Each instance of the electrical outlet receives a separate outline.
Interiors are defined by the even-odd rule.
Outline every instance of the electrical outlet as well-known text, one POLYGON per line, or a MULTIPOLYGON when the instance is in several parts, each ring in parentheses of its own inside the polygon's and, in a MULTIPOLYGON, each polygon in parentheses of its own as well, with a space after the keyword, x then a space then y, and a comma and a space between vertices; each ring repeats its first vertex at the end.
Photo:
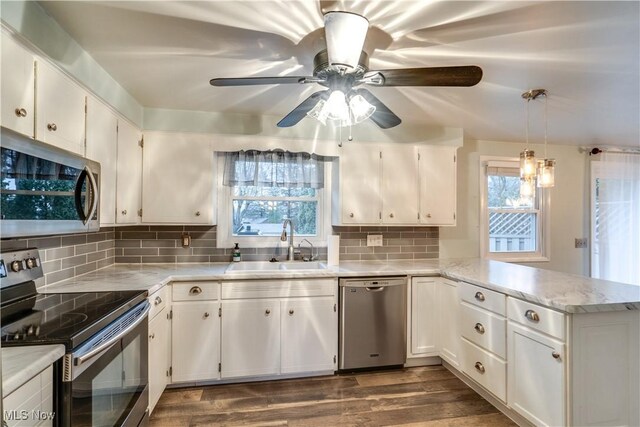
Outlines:
POLYGON ((588 246, 588 238, 575 238, 575 248, 587 248, 588 246))
POLYGON ((367 235, 367 246, 383 246, 383 236, 381 235, 367 235))

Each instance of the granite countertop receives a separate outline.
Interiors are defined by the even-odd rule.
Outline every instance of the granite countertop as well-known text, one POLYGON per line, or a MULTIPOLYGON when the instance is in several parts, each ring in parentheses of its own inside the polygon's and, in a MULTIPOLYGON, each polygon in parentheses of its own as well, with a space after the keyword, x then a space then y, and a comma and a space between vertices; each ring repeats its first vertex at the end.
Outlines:
POLYGON ((38 346, 8 347, 2 347, 1 351, 2 355, 2 397, 4 398, 34 377, 65 354, 65 347, 62 345, 40 345, 38 346))
POLYGON ((225 273, 229 263, 177 264, 168 266, 149 264, 118 264, 81 276, 38 289, 43 293, 62 292, 125 290, 147 290, 150 294, 172 281, 269 279, 278 278, 322 278, 407 275, 412 276, 432 276, 441 275, 448 278, 467 282, 525 300, 568 313, 611 311, 640 310, 640 286, 619 283, 496 261, 469 258, 465 259, 445 259, 383 262, 377 261, 343 262, 323 270, 275 271, 253 271, 225 273))

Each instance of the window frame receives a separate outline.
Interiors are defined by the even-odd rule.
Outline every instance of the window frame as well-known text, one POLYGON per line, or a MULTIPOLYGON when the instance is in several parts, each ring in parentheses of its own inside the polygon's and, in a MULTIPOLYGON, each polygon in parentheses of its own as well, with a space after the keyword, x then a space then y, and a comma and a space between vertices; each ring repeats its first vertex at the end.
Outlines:
MULTIPOLYGON (((234 236, 232 223, 233 201, 233 187, 223 186, 224 156, 217 155, 217 182, 218 195, 217 214, 218 218, 216 248, 232 248, 236 242, 242 247, 249 248, 271 248, 280 246, 286 247, 288 242, 282 242, 278 236, 234 236)), ((250 197, 246 199, 257 200, 285 200, 298 201, 317 200, 317 236, 302 236, 316 247, 326 246, 327 235, 331 233, 331 198, 328 190, 331 186, 331 168, 332 162, 326 162, 324 169, 324 187, 316 190, 316 195, 315 199, 300 197, 250 197)), ((300 239, 298 234, 294 234, 295 244, 299 243, 300 239)))
MULTIPOLYGON (((519 166, 519 159, 510 157, 480 156, 480 163, 479 179, 480 187, 480 222, 479 226, 480 236, 479 240, 480 246, 480 253, 482 258, 508 262, 548 262, 550 258, 550 192, 543 188, 536 188, 536 197, 538 201, 538 207, 519 211, 523 213, 537 213, 536 239, 536 251, 500 252, 489 252, 489 218, 488 195, 488 180, 487 167, 489 162, 497 162, 512 163, 519 166)), ((504 212, 514 212, 509 209, 504 212)))

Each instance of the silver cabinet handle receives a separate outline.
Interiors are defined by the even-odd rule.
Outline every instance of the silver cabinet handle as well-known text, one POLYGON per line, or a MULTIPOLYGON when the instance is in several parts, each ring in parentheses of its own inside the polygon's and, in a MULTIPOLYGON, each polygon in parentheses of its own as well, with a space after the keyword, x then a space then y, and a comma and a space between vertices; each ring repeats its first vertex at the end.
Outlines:
POLYGON ((201 215, 200 211, 196 211, 195 214, 195 216, 200 216, 201 215))
POLYGON ((150 340, 151 339, 154 339, 155 337, 155 333, 153 333, 149 335, 150 340))
POLYGON ((162 298, 159 296, 157 296, 154 301, 154 305, 156 305, 156 306, 162 303, 162 298))
POLYGON ((289 310, 289 315, 293 316, 292 315, 294 314, 294 310, 292 309, 289 310))
POLYGON ((210 315, 210 313, 209 312, 205 312, 204 314, 204 318, 208 318, 210 315))
POLYGON ((354 216, 354 213, 350 213, 349 216, 351 218, 355 217, 354 216))
POLYGON ((270 315, 271 311, 270 309, 266 309, 265 311, 265 315, 268 316, 270 315))
POLYGON ((429 213, 427 213, 426 216, 427 218, 431 218, 431 214, 429 213))
POLYGON ((475 330, 481 335, 485 333, 485 329, 483 325, 480 323, 476 323, 474 327, 475 330))
POLYGON ((392 218, 394 218, 394 214, 392 213, 390 213, 389 217, 392 218))
POLYGON ((123 215, 127 215, 127 210, 125 209, 126 210, 122 210, 121 213, 123 215))
POLYGON ((555 351, 552 352, 552 357, 555 359, 560 359, 560 353, 559 353, 555 351))
POLYGON ((482 374, 486 373, 485 372, 485 368, 481 362, 476 362, 474 366, 476 370, 482 374))
POLYGON ((482 302, 485 301, 485 297, 483 293, 478 291, 475 295, 475 299, 482 302))
POLYGON ((56 131, 57 129, 57 125, 54 123, 50 123, 47 125, 47 129, 50 131, 56 131))
POLYGON ((198 295, 202 293, 202 289, 198 286, 193 286, 189 291, 189 295, 198 295))
POLYGON ((15 111, 16 116, 21 117, 25 117, 27 116, 27 112, 26 109, 22 108, 16 108, 15 111))
POLYGON ((538 322, 540 321, 540 317, 539 316, 535 311, 531 310, 527 310, 525 313, 525 317, 531 321, 534 322, 538 322))

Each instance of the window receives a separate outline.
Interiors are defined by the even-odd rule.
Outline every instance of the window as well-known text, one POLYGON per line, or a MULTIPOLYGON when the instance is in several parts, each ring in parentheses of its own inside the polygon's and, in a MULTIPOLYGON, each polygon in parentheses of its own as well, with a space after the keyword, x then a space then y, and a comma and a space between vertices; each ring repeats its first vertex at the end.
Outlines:
POLYGON ((220 153, 219 167, 224 171, 221 179, 218 222, 218 247, 230 247, 235 241, 246 247, 270 247, 279 246, 284 219, 291 219, 294 225, 294 234, 308 239, 315 244, 325 240, 325 230, 331 230, 325 200, 325 158, 306 153, 293 153, 281 151, 271 151, 263 152, 254 150, 229 153, 220 153))
POLYGON ((520 197, 520 188, 519 165, 518 161, 507 159, 491 159, 482 162, 481 219, 481 250, 483 257, 507 261, 547 261, 548 249, 547 219, 548 215, 548 196, 544 190, 536 187, 536 196, 529 198, 520 197))

